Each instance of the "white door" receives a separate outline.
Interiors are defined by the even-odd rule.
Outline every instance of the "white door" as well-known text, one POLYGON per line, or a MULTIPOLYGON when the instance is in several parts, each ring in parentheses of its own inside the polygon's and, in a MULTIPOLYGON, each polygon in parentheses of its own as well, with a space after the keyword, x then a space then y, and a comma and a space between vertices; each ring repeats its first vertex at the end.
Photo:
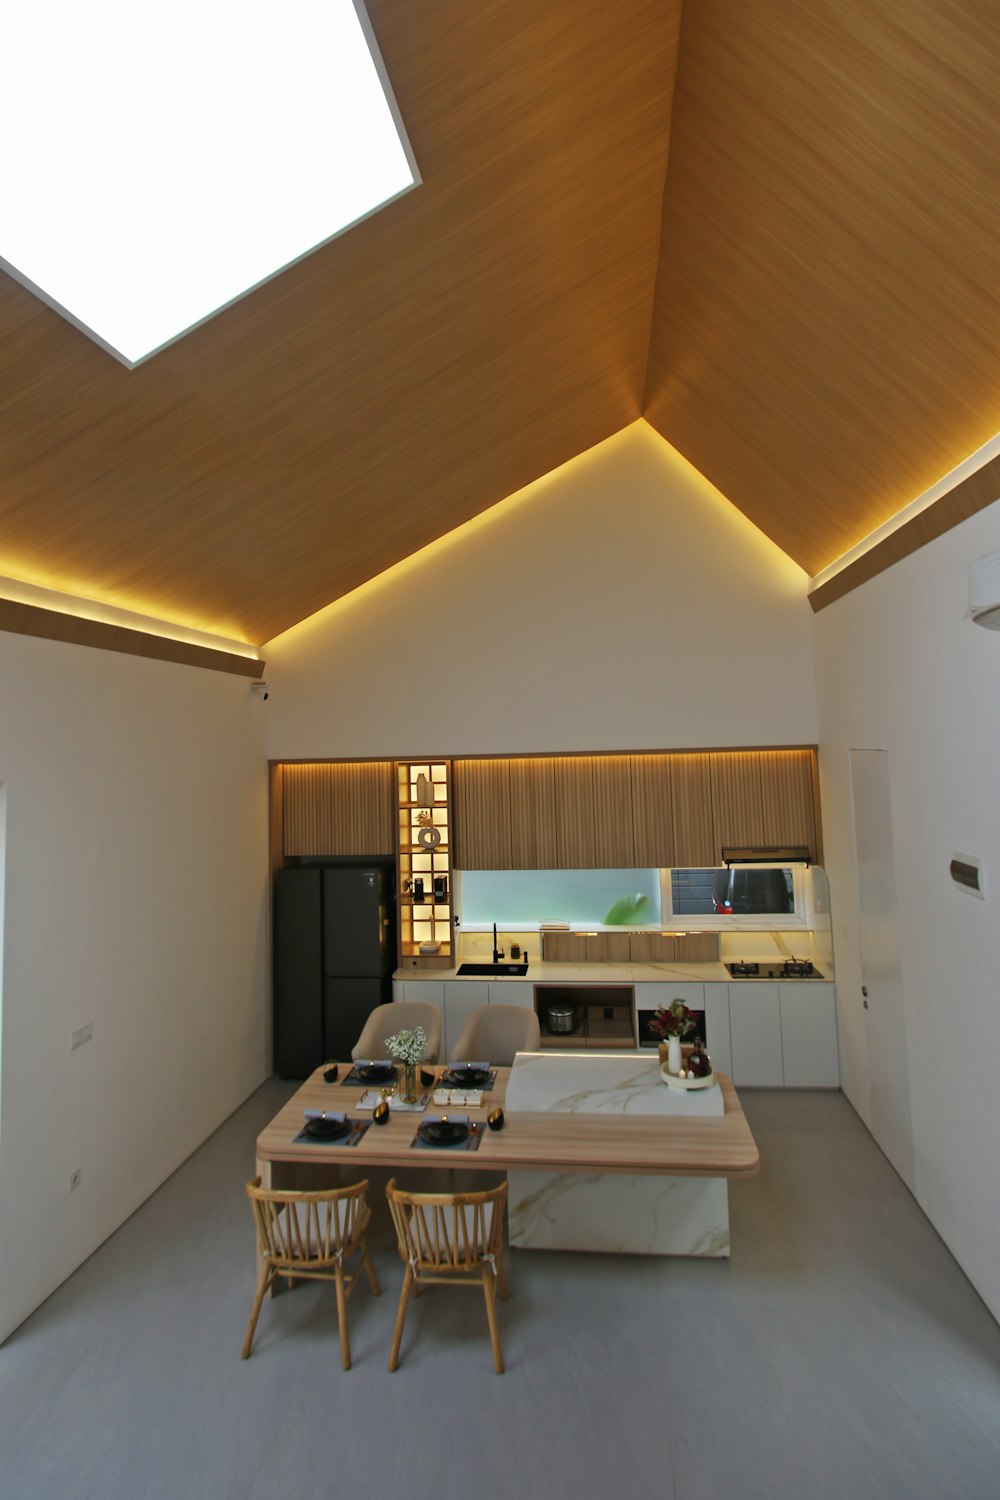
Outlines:
POLYGON ((898 906, 894 866, 887 752, 878 750, 851 749, 850 754, 859 903, 862 980, 869 1054, 871 1131, 875 1139, 905 1182, 913 1188, 913 1154, 906 1027, 899 949, 898 906))

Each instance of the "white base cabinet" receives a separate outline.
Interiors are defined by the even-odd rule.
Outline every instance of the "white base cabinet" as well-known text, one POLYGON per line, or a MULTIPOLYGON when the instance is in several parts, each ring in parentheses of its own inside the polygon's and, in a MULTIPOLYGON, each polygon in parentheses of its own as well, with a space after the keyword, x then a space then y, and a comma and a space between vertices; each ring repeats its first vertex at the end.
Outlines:
POLYGON ((783 982, 779 988, 784 1083, 785 1087, 839 1087, 840 1077, 836 1011, 835 988, 832 984, 807 982, 783 982))
POLYGON ((834 984, 786 981, 775 983, 745 981, 728 986, 732 1051, 732 1079, 737 1086, 786 1087, 839 1087, 840 1079, 834 984))
MULTIPOLYGON (((737 1086, 839 1088, 840 1078, 834 984, 825 982, 805 981, 758 982, 750 980, 732 984, 708 983, 635 982, 635 1010, 649 1014, 677 997, 705 1015, 705 1044, 716 1070, 729 1075, 737 1086)), ((410 978, 393 982, 393 1000, 435 1003, 442 1015, 442 1061, 446 1060, 470 1012, 488 1004, 511 1004, 534 1008, 534 981, 440 980, 410 978)))

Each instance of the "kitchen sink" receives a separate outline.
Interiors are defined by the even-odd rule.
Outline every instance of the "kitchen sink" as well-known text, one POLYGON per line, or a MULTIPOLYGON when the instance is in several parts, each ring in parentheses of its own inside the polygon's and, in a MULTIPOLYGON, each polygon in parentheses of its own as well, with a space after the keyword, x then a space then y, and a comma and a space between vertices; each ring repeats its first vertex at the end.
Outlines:
POLYGON ((458 976, 476 976, 487 977, 510 976, 522 976, 526 974, 528 969, 528 960, 523 961, 490 963, 464 963, 459 966, 457 972, 458 976))

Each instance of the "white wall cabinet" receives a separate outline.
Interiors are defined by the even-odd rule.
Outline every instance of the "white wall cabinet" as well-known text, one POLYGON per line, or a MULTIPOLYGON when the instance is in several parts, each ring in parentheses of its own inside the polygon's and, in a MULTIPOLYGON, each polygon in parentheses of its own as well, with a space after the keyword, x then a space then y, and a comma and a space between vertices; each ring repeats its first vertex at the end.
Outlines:
POLYGON ((513 981, 489 982, 489 1003, 523 1007, 530 1010, 534 1008, 534 983, 530 981, 521 982, 513 981))

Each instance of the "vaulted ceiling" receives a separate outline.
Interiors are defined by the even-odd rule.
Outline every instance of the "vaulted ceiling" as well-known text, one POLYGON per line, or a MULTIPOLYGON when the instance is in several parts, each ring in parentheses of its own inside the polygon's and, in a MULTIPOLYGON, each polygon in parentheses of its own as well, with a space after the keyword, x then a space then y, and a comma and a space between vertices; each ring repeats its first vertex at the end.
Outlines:
POLYGON ((808 573, 818 572, 1000 430, 1000 288, 995 263, 1000 234, 999 9, 985 0, 601 0, 369 0, 368 9, 422 177, 422 185, 134 370, 126 369, 14 281, 0 274, 0 573, 259 644, 642 415, 808 573))

